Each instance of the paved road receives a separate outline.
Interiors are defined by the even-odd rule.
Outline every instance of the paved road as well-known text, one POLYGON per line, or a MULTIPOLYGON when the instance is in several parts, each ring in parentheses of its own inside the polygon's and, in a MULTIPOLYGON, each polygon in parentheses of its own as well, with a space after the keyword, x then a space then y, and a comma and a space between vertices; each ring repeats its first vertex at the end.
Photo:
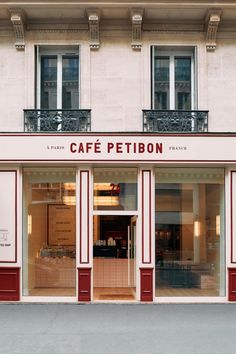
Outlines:
POLYGON ((163 305, 127 304, 123 305, 113 304, 76 305, 68 304, 19 304, 15 305, 0 304, 0 354, 7 354, 148 354, 231 354, 236 353, 236 304, 195 304, 177 305, 169 304, 163 305))

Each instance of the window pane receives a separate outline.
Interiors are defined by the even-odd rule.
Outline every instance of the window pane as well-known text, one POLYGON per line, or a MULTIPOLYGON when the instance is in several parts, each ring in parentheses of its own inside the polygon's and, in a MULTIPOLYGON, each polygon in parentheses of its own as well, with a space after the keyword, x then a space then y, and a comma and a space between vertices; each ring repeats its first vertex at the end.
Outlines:
POLYGON ((156 57, 155 60, 154 84, 155 86, 155 109, 169 109, 169 58, 167 57, 156 57))
POLYGON ((76 272, 75 255, 76 257, 76 234, 75 191, 75 171, 72 169, 58 169, 33 168, 24 170, 24 226, 23 249, 24 264, 23 265, 23 294, 31 296, 75 296, 76 272))
POLYGON ((180 110, 191 110, 191 58, 175 58, 175 109, 180 110))
POLYGON ((224 266, 225 262, 224 255, 224 169, 174 168, 161 168, 156 171, 155 200, 155 235, 156 245, 155 249, 156 259, 156 296, 225 296, 224 266))
POLYGON ((79 86, 78 80, 79 74, 78 60, 78 56, 69 57, 67 56, 63 56, 62 63, 62 108, 65 109, 78 109, 79 105, 79 94, 78 90, 79 86))
POLYGON ((94 210, 137 210, 137 170, 134 168, 125 168, 121 169, 107 168, 94 168, 94 210))
POLYGON ((44 109, 56 109, 57 107, 57 57, 41 57, 41 108, 44 109))

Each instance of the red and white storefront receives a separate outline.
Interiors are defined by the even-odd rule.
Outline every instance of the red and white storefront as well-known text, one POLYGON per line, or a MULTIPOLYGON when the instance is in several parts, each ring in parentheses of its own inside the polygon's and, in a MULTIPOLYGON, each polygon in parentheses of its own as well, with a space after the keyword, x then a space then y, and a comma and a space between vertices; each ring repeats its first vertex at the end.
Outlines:
POLYGON ((235 227, 236 213, 236 134, 163 135, 134 133, 120 134, 15 134, 0 134, 0 301, 69 301, 124 300, 164 302, 224 302, 236 300, 236 231, 235 227), (123 288, 132 288, 132 295, 123 295, 123 288), (100 298, 97 294, 97 289, 106 289, 100 298), (109 286, 114 292, 109 293, 109 286))

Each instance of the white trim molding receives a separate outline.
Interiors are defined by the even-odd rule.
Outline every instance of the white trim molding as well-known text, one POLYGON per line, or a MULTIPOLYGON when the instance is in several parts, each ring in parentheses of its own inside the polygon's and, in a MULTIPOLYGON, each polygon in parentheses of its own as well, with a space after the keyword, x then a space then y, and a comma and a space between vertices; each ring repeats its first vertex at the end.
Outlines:
POLYGON ((214 51, 216 48, 216 39, 218 27, 221 19, 222 10, 220 9, 209 9, 206 16, 206 47, 207 51, 214 51))
POLYGON ((90 49, 97 50, 99 49, 100 45, 99 25, 100 18, 100 14, 98 10, 96 9, 88 9, 87 12, 89 24, 90 38, 90 49))
POLYGON ((12 21, 13 28, 15 35, 15 46, 17 50, 24 50, 25 48, 25 15, 22 9, 9 9, 10 17, 11 23, 12 21))
POLYGON ((142 44, 142 31, 143 13, 144 13, 143 9, 132 9, 131 11, 132 29, 132 40, 131 45, 132 49, 137 50, 141 50, 142 44))

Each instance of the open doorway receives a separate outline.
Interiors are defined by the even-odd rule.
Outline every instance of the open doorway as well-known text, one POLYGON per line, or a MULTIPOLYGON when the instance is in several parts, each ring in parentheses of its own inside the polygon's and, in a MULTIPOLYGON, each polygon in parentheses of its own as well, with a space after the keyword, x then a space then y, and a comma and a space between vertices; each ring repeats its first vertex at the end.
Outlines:
POLYGON ((136 217, 128 216, 102 215, 95 215, 93 221, 93 284, 94 300, 125 300, 130 301, 135 300, 136 280, 135 268, 136 266, 136 217))

